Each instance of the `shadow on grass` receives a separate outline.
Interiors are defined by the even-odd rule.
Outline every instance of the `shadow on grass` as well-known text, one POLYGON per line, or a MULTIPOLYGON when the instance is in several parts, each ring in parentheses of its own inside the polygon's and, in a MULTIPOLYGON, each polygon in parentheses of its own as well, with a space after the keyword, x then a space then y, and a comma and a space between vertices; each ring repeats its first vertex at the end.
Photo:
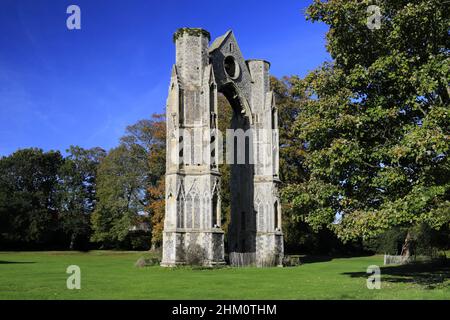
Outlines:
MULTIPOLYGON (((407 283, 418 284, 424 286, 428 289, 433 289, 444 283, 446 280, 450 279, 450 266, 449 261, 445 263, 416 263, 404 265, 381 267, 381 278, 383 282, 398 283, 407 283)), ((348 272, 342 274, 352 277, 356 277, 367 278, 369 274, 365 272, 348 272)))
POLYGON ((0 259, 0 264, 33 264, 37 262, 23 261, 1 261, 0 259))
POLYGON ((310 255, 306 255, 304 256, 300 256, 300 260, 301 264, 307 264, 314 263, 325 262, 333 260, 336 257, 328 256, 320 256, 310 255))
POLYGON ((367 254, 349 255, 342 254, 326 255, 290 255, 288 256, 294 257, 298 257, 300 260, 301 264, 307 264, 314 263, 327 262, 336 259, 350 258, 363 257, 370 256, 373 254, 368 253, 367 254))

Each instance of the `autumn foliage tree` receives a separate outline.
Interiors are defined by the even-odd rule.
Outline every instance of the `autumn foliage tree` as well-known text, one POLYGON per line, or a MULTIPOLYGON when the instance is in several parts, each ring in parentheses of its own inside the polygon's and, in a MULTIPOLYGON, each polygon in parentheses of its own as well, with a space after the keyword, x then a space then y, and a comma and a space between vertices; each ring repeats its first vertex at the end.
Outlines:
POLYGON ((165 207, 165 176, 166 154, 166 122, 164 114, 154 114, 151 121, 151 125, 148 126, 148 134, 151 138, 151 142, 149 146, 148 154, 149 184, 147 189, 148 195, 148 203, 146 210, 150 213, 152 229, 152 248, 156 248, 162 245, 162 236, 164 223, 165 207))
POLYGON ((100 148, 84 149, 78 146, 72 146, 67 150, 68 154, 59 169, 58 176, 58 183, 56 187, 59 219, 59 223, 62 230, 70 239, 69 248, 71 249, 87 247, 88 240, 91 234, 90 216, 95 209, 97 197, 96 193, 97 189, 96 181, 97 179, 97 170, 100 162, 106 155, 106 151, 100 148))

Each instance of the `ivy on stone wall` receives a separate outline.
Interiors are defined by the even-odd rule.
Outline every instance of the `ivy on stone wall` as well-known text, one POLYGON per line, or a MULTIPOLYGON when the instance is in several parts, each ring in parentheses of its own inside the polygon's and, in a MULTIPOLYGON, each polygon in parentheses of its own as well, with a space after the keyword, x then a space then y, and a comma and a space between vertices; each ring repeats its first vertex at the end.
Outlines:
POLYGON ((210 41, 211 37, 209 32, 203 29, 199 28, 180 28, 174 33, 173 38, 173 42, 175 43, 177 39, 185 33, 191 36, 202 36, 202 35, 208 38, 208 41, 210 41))

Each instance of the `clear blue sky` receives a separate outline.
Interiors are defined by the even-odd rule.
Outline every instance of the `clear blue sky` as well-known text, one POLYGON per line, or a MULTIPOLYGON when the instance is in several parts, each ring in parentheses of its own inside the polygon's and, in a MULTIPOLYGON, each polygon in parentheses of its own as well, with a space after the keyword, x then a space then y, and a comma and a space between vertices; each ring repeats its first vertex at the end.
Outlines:
POLYGON ((304 75, 319 65, 329 57, 325 49, 326 25, 306 22, 303 11, 311 1, 293 0, 264 1, 258 0, 223 1, 78 0, 0 0, 0 155, 6 155, 20 148, 37 147, 64 151, 71 145, 77 145, 87 148, 98 146, 108 149, 116 145, 126 126, 164 109, 171 68, 174 61, 173 33, 180 27, 201 27, 209 31, 214 39, 230 29, 234 31, 245 58, 260 58, 272 61, 271 73, 276 76, 291 75, 304 75), (81 7, 81 30, 67 30, 66 25, 66 9, 71 3, 81 7))

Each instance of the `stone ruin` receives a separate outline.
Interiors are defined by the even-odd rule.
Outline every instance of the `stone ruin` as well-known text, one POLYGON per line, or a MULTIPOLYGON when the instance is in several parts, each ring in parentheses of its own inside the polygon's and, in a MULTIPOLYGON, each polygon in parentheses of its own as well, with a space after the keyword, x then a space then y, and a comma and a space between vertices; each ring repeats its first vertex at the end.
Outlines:
MULTIPOLYGON (((193 254, 203 265, 212 266, 225 264, 224 233, 221 227, 221 175, 219 168, 221 143, 218 138, 218 93, 222 93, 228 100, 233 110, 231 128, 244 133, 245 161, 231 163, 231 219, 228 232, 228 251, 230 256, 257 266, 282 265, 283 255, 283 235, 281 229, 281 208, 278 190, 279 146, 277 111, 273 92, 270 87, 269 71, 270 63, 264 60, 245 60, 232 30, 218 38, 209 46, 210 34, 206 30, 193 28, 181 28, 173 35, 176 48, 176 62, 172 70, 166 109, 167 123, 166 204, 163 238, 163 253, 162 266, 172 266, 190 264, 193 254)), ((236 159, 237 150, 233 149, 231 159, 236 159)))

